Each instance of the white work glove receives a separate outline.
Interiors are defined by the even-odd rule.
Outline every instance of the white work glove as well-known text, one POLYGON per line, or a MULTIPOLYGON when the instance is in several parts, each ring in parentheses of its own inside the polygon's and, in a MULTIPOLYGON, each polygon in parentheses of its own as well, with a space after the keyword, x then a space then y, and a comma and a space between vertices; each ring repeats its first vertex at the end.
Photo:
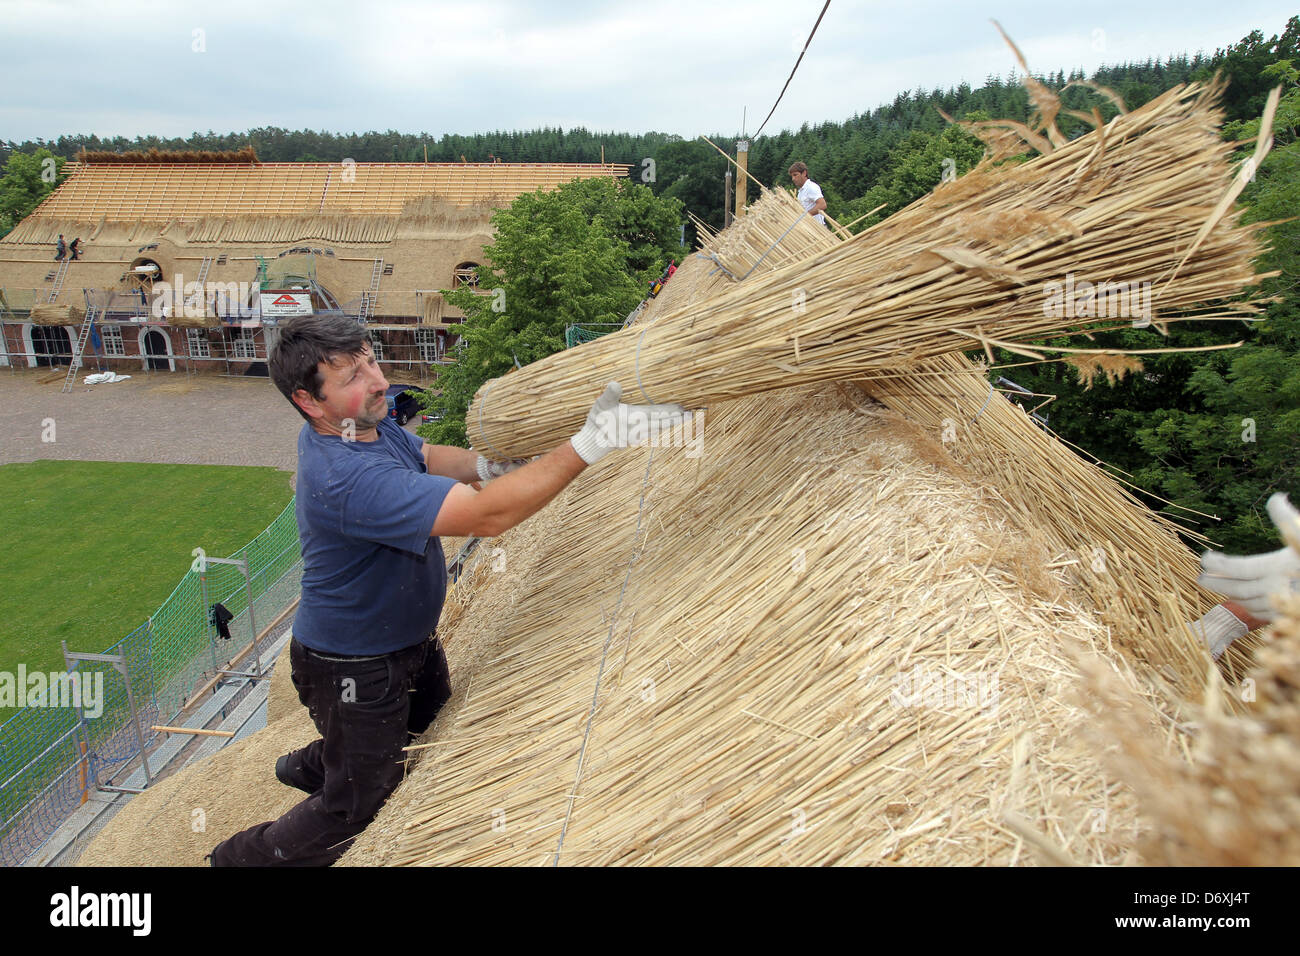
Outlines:
POLYGON ((1270 497, 1266 507, 1274 523, 1290 545, 1271 553, 1254 556, 1232 556, 1208 550, 1201 558, 1203 572, 1198 578, 1199 585, 1230 598, 1255 617, 1265 622, 1271 622, 1275 616, 1270 599, 1273 594, 1300 590, 1300 556, 1294 548, 1300 540, 1300 514, 1288 501, 1284 494, 1278 493, 1270 497))
POLYGON ((1248 625, 1221 603, 1212 608, 1200 620, 1189 625, 1192 631, 1200 637, 1210 651, 1216 661, 1234 641, 1248 633, 1248 625))
POLYGON ((575 452, 589 465, 594 464, 615 448, 625 448, 635 444, 644 444, 652 435, 661 434, 675 426, 690 421, 690 414, 680 404, 630 405, 621 403, 621 385, 612 381, 593 405, 582 429, 570 439, 575 452))
POLYGON ((510 459, 503 461, 496 461, 488 459, 484 455, 479 455, 476 464, 476 471, 481 481, 486 482, 501 476, 522 466, 527 463, 529 459, 510 459))

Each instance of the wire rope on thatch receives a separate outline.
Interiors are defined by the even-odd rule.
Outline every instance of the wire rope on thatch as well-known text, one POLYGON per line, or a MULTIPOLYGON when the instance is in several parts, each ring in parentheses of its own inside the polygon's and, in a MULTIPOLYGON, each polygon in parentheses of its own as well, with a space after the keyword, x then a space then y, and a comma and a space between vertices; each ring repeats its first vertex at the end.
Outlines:
MULTIPOLYGON (((1231 145, 1217 136, 1222 81, 1173 88, 1146 105, 1020 166, 987 161, 872 228, 815 258, 773 272, 758 271, 726 294, 551 357, 484 385, 466 416, 469 439, 484 454, 512 457, 542 453, 571 435, 606 382, 618 379, 629 402, 680 402, 689 407, 808 382, 858 377, 981 346, 1023 349, 1019 342, 1050 333, 1096 327, 1092 313, 1049 301, 1052 287, 1073 275, 1149 290, 1155 325, 1174 320, 1173 312, 1236 295, 1259 279, 1251 262, 1261 251, 1256 225, 1237 227, 1231 209, 1231 145)), ((1258 303, 1234 301, 1223 305, 1218 314, 1250 319, 1260 311, 1258 303)))

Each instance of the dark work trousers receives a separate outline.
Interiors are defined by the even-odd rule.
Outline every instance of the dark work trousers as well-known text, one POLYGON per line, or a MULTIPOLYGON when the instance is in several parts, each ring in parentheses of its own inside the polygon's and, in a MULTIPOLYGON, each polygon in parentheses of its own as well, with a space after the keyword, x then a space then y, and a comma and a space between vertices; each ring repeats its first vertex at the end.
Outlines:
POLYGON ((440 643, 433 639, 380 657, 348 658, 314 652, 293 639, 290 650, 293 683, 322 737, 287 757, 285 773, 310 796, 276 820, 244 830, 218 845, 212 854, 213 866, 328 866, 342 856, 403 778, 404 746, 426 729, 451 694, 447 661, 440 643))

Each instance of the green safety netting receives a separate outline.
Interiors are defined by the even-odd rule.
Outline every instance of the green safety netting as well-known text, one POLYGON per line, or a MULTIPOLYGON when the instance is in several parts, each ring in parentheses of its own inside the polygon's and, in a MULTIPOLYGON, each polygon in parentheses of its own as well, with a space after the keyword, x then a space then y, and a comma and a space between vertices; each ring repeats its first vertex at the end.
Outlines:
POLYGON ((571 348, 623 328, 621 323, 588 323, 586 324, 574 324, 567 326, 565 332, 566 348, 571 348))
MULTIPOLYGON (((224 660, 274 620, 299 593, 302 563, 293 500, 267 529, 230 557, 248 561, 248 582, 238 566, 201 563, 197 556, 170 596, 146 622, 102 652, 125 657, 135 706, 147 748, 160 735, 148 728, 171 722, 197 688, 214 676, 224 660), (228 624, 232 646, 220 647, 207 610, 219 601, 235 616, 228 624)), ((96 777, 102 780, 138 757, 140 749, 128 704, 125 679, 110 663, 81 661, 73 669, 80 681, 94 681, 103 689, 94 718, 72 707, 25 707, 0 726, 0 865, 19 865, 41 846, 81 803, 96 777)))

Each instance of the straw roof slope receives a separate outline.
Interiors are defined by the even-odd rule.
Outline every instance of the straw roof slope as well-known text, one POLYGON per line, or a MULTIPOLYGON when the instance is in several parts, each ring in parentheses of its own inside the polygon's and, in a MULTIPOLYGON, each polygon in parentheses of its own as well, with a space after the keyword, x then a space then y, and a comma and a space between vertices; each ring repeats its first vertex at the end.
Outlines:
POLYGON ((793 390, 710 409, 701 459, 680 448, 630 452, 585 473, 542 519, 545 528, 501 539, 502 573, 485 556, 480 587, 443 637, 474 664, 455 675, 459 693, 407 780, 344 861, 355 864, 531 863, 859 863, 889 861, 963 863, 1029 861, 1021 838, 1005 821, 1025 819, 1063 852, 1081 860, 1119 862, 1130 849, 1123 839, 1090 832, 1088 815, 1102 806, 1117 820, 1132 812, 1077 741, 1078 715, 1064 705, 1067 646, 1105 646, 1105 628, 1066 598, 1066 580, 1045 571, 1025 580, 1024 569, 1049 565, 1051 555, 982 500, 937 444, 911 425, 838 385, 793 390))
POLYGON ((27 219, 119 222, 176 220, 191 222, 205 217, 294 216, 322 214, 397 215, 408 200, 433 194, 453 204, 507 203, 521 193, 552 188, 577 178, 627 176, 627 166, 592 164, 428 164, 346 163, 131 163, 81 164, 27 219))
POLYGON ((78 323, 84 318, 84 310, 70 304, 38 304, 31 307, 30 316, 32 322, 39 325, 68 325, 78 323))

